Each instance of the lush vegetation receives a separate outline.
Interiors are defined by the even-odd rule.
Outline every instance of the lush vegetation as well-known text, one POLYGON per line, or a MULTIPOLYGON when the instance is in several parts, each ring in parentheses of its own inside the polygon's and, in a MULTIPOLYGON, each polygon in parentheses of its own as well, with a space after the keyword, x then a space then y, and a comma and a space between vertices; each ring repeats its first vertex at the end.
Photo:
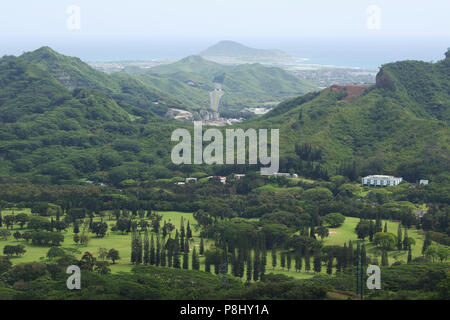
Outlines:
MULTIPOLYGON (((0 61, 0 242, 0 297, 18 299, 40 298, 73 299, 267 299, 321 299, 356 298, 354 276, 356 263, 378 265, 382 268, 383 290, 365 294, 368 299, 448 299, 448 279, 450 199, 448 105, 448 58, 438 63, 404 62, 384 66, 378 77, 377 86, 349 101, 345 92, 329 89, 287 101, 263 117, 244 123, 240 127, 281 128, 281 171, 299 173, 300 177, 263 177, 255 165, 176 166, 170 163, 170 133, 180 124, 160 116, 172 101, 169 95, 152 92, 142 79, 156 75, 101 74, 77 59, 61 56, 46 47, 19 57, 3 57, 0 61), (398 186, 380 188, 360 187, 359 178, 368 173, 394 173, 407 180, 398 186), (77 264, 83 271, 81 293, 70 293, 65 286, 65 267, 77 264), (430 185, 420 185, 414 182, 421 178, 431 179, 430 185), (227 176, 227 184, 209 177, 227 176), (180 184, 187 177, 196 177, 198 181, 180 184), (427 79, 426 85, 413 77, 427 79), (246 173, 238 179, 234 173, 246 173)), ((173 65, 160 67, 160 78, 174 76, 173 69, 182 68, 178 81, 185 75, 204 74, 217 76, 216 66, 192 57, 173 65)), ((260 69, 264 67, 251 65, 238 72, 251 76, 250 68, 260 69)))

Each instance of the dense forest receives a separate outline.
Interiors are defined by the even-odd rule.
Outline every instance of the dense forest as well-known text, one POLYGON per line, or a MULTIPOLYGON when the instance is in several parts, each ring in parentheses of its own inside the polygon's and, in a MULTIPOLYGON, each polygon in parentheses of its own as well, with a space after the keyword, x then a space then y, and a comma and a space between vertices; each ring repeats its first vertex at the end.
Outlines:
MULTIPOLYGON (((0 61, 0 241, 4 256, 0 257, 0 299, 360 299, 363 294, 366 299, 449 299, 450 189, 449 73, 450 53, 439 63, 407 61, 383 65, 377 77, 377 83, 355 96, 351 87, 333 87, 285 101, 266 115, 252 119, 232 128, 280 128, 280 172, 290 172, 290 177, 260 176, 258 165, 175 165, 170 161, 171 131, 181 127, 193 130, 188 124, 164 118, 167 108, 180 105, 180 98, 150 84, 151 77, 172 77, 179 71, 182 81, 193 80, 200 72, 212 76, 218 66, 194 56, 174 65, 156 67, 153 74, 105 74, 91 68, 79 59, 63 56, 46 47, 18 56, 5 56, 0 61), (357 292, 354 273, 370 264, 380 266, 383 273, 383 290, 357 292), (398 175, 405 179, 400 185, 383 188, 360 186, 361 176, 381 173, 398 175), (82 270, 82 291, 71 292, 65 287, 66 267, 77 264, 82 270), (190 70, 198 67, 213 68, 212 73, 190 70), (419 179, 429 179, 429 184, 418 184, 419 179)), ((262 72, 277 73, 256 64, 226 71, 249 74, 249 68, 262 72)), ((265 89, 273 93, 280 89, 270 87, 273 78, 265 89)))

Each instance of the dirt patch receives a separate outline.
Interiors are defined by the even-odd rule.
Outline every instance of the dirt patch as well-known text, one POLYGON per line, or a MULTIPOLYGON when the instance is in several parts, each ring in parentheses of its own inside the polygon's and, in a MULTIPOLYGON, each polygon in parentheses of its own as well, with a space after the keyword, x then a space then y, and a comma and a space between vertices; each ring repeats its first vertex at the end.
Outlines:
POLYGON ((360 96, 369 88, 373 86, 374 85, 362 84, 352 84, 348 85, 331 85, 330 89, 335 92, 344 92, 347 94, 344 100, 347 102, 349 102, 360 96))
POLYGON ((329 231, 329 234, 338 234, 338 232, 334 231, 329 231))

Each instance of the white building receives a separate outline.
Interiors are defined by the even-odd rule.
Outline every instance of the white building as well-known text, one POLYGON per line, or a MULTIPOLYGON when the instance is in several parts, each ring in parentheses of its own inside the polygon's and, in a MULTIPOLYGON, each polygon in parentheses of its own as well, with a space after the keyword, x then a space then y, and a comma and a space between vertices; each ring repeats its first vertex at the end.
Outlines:
POLYGON ((272 176, 285 177, 289 177, 287 178, 291 177, 294 178, 298 178, 298 174, 294 173, 293 174, 287 173, 278 173, 280 172, 272 174, 272 176))
POLYGON ((197 182, 197 178, 189 177, 190 178, 186 178, 185 181, 187 183, 192 183, 190 182, 195 183, 197 182))
POLYGON ((278 176, 287 177, 291 177, 291 174, 289 173, 275 173, 271 176, 278 176))
POLYGON ((421 185, 428 185, 429 184, 429 180, 420 180, 419 183, 421 185))
POLYGON ((403 179, 402 178, 384 175, 371 175, 366 177, 362 178, 362 185, 375 186, 383 187, 388 186, 395 186, 401 183, 403 179))
POLYGON ((233 174, 233 176, 236 180, 240 180, 241 178, 245 177, 245 174, 233 174))

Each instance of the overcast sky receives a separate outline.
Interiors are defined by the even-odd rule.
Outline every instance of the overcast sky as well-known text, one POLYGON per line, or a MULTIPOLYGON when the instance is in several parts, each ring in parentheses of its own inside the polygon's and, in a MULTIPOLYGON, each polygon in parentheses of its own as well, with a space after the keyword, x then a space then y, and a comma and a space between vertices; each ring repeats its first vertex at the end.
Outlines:
POLYGON ((89 36, 108 35, 145 36, 150 37, 167 36, 232 38, 237 37, 279 37, 320 36, 368 36, 376 34, 378 36, 403 35, 450 35, 450 0, 379 0, 375 1, 359 0, 181 0, 45 0, 0 0, 0 36, 38 35, 42 36, 71 35, 76 34, 89 36), (67 20, 70 15, 65 12, 70 5, 77 5, 81 10, 81 29, 71 30, 67 29, 67 20), (368 15, 366 9, 371 5, 376 5, 381 9, 380 22, 380 29, 368 29, 367 24, 368 15))
POLYGON ((220 40, 234 40, 256 48, 271 48, 284 50, 293 56, 310 58, 312 63, 375 67, 387 62, 408 59, 435 61, 442 58, 446 48, 450 47, 450 0, 287 0, 53 0, 0 0, 0 56, 7 54, 17 55, 47 45, 62 53, 77 56, 87 61, 168 58, 177 58, 197 53, 220 40))

